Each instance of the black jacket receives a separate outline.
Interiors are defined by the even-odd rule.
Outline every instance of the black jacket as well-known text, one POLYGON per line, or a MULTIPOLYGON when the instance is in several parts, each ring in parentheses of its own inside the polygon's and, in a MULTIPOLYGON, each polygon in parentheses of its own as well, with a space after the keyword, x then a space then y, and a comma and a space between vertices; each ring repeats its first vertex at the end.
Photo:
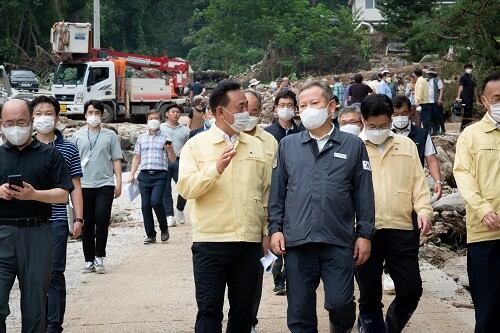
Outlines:
POLYGON ((361 139, 354 135, 334 130, 322 151, 318 152, 317 143, 306 130, 298 134, 286 136, 280 143, 273 168, 268 210, 269 230, 270 234, 280 231, 284 233, 286 246, 291 247, 309 243, 324 243, 347 247, 352 247, 357 236, 371 239, 375 231, 374 223, 375 209, 371 169, 365 145, 361 139))

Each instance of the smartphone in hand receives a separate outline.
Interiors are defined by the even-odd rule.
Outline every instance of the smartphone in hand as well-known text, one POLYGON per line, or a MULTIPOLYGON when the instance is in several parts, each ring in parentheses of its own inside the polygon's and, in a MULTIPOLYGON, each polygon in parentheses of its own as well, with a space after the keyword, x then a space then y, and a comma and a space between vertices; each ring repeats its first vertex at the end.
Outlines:
POLYGON ((22 177, 21 175, 9 175, 8 178, 9 187, 13 190, 12 185, 15 185, 20 187, 24 187, 22 177))

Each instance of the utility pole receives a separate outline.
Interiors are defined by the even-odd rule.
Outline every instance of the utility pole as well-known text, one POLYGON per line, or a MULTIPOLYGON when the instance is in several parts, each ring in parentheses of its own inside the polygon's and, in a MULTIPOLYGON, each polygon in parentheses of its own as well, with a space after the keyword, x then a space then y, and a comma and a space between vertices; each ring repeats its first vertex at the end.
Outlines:
POLYGON ((93 44, 94 48, 99 49, 100 49, 100 0, 94 0, 94 19, 93 30, 94 34, 93 39, 93 44))

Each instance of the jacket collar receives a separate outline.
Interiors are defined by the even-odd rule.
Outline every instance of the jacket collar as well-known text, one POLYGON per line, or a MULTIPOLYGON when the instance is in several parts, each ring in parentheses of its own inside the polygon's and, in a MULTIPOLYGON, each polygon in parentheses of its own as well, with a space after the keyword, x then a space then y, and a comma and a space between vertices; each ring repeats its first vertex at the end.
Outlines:
MULTIPOLYGON (((338 143, 342 143, 342 134, 340 130, 334 127, 329 139, 338 143)), ((307 130, 300 132, 301 137, 301 141, 302 143, 306 143, 314 139, 315 138, 312 138, 308 130, 307 130)))
MULTIPOLYGON (((207 132, 209 136, 212 143, 217 144, 221 142, 225 142, 225 141, 220 132, 220 129, 217 128, 215 124, 214 124, 205 132, 207 132)), ((236 141, 247 142, 247 137, 248 135, 244 133, 237 133, 235 143, 236 141)))
POLYGON ((479 123, 480 128, 485 132, 490 132, 496 130, 497 128, 493 122, 488 113, 486 113, 483 117, 479 123))

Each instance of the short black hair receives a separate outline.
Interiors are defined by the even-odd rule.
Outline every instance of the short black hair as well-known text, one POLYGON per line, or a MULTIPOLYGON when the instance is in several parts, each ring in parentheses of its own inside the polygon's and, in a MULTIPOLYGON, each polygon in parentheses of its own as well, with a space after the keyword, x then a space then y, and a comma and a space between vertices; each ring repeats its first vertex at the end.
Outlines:
POLYGON ((362 83, 363 79, 363 76, 360 74, 355 74, 354 77, 354 81, 357 83, 362 83))
POLYGON ((275 97, 274 102, 274 106, 276 106, 279 104, 279 100, 282 99, 290 99, 292 100, 294 104, 294 109, 297 105, 297 98, 295 92, 294 92, 290 90, 284 90, 286 91, 281 90, 275 97))
POLYGON ((360 106, 362 115, 364 119, 368 119, 369 117, 374 116, 387 115, 390 119, 394 111, 392 103, 390 98, 384 94, 373 94, 365 97, 362 101, 360 106))
MULTIPOLYGON (((13 98, 13 100, 20 100, 24 102, 25 102, 27 108, 29 112, 30 116, 32 116, 33 112, 33 108, 31 106, 29 101, 25 99, 19 98, 13 98)), ((0 104, 0 120, 2 115, 3 106, 7 101, 3 102, 5 103, 0 104)))
POLYGON ((485 88, 488 82, 492 81, 496 81, 500 80, 500 72, 496 72, 492 73, 485 78, 482 83, 482 92, 484 93, 485 88))
POLYGON ((104 113, 104 105, 101 101, 97 100, 88 100, 84 105, 84 114, 86 114, 89 106, 93 106, 93 108, 98 110, 102 112, 100 113, 104 113))
POLYGON ((60 105, 56 98, 52 96, 51 96, 42 95, 37 97, 30 102, 30 106, 32 110, 38 105, 44 103, 51 104, 54 108, 57 117, 58 114, 59 116, 60 109, 60 105))
POLYGON ((377 76, 379 79, 383 79, 384 77, 385 76, 381 73, 378 73, 377 76))
POLYGON ((394 108, 401 108, 405 103, 407 106, 409 111, 411 111, 412 110, 411 105, 411 103, 408 97, 400 95, 398 95, 392 98, 392 103, 394 108))
POLYGON ((210 95, 209 100, 209 104, 212 111, 214 112, 218 106, 227 106, 229 102, 229 99, 227 95, 228 91, 241 90, 241 85, 237 82, 233 80, 229 80, 224 80, 218 83, 216 87, 215 87, 210 95))
POLYGON ((417 76, 419 77, 423 75, 423 73, 421 69, 420 68, 416 68, 418 69, 415 69, 413 73, 417 76))
POLYGON ((167 105, 164 110, 164 115, 171 110, 171 109, 176 108, 180 110, 182 113, 182 108, 178 105, 175 103, 171 103, 167 104, 167 105))

